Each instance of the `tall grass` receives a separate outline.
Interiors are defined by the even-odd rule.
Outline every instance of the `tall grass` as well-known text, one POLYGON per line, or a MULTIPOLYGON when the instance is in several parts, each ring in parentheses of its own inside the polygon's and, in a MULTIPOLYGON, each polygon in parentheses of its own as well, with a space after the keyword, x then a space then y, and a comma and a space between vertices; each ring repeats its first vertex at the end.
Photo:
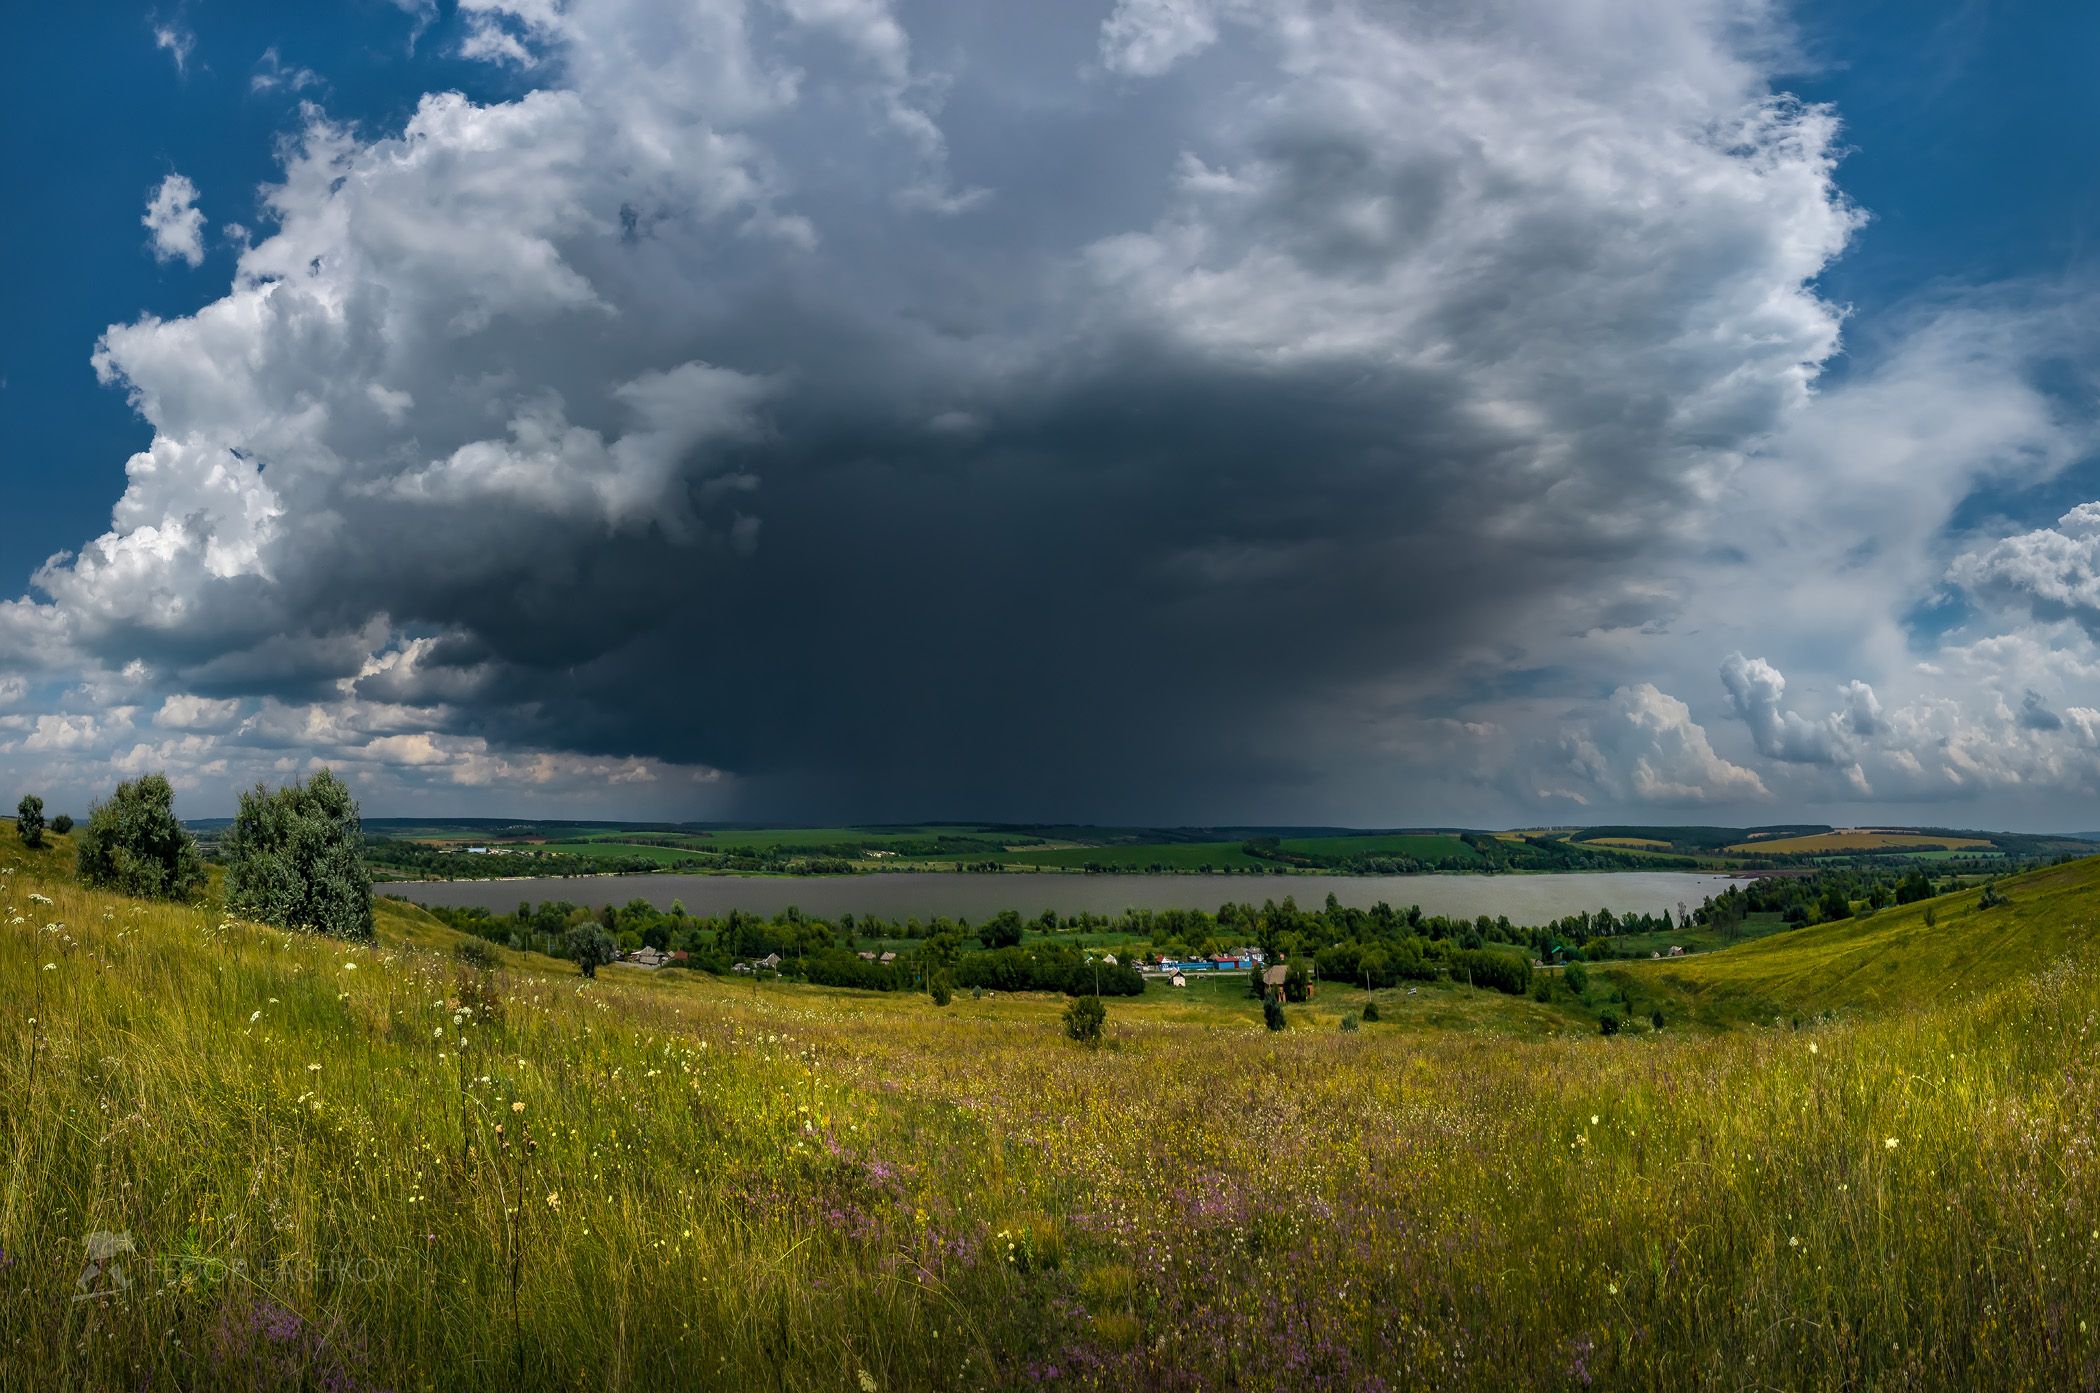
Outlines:
POLYGON ((2100 1382, 2100 1169, 2100 974, 2074 958, 1980 996, 1813 1028, 1527 1040, 1393 1027, 1264 1033, 1257 1020, 1208 1025, 1117 1003, 1100 1052, 1062 1040, 1055 1001, 868 997, 610 969, 592 984, 536 959, 482 975, 431 948, 444 934, 397 911, 369 950, 90 893, 24 869, 0 875, 0 1377, 7 1388, 980 1388, 1046 1383, 1119 1388, 2068 1388, 2100 1382))

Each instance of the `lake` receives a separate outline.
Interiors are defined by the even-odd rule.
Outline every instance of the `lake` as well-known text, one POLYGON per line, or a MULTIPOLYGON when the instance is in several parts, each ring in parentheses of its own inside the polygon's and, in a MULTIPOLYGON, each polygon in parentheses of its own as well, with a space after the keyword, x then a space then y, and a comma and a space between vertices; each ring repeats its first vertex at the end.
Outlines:
POLYGON ((662 909, 677 901, 696 917, 722 916, 735 909, 770 917, 792 905, 815 917, 834 919, 846 913, 896 920, 945 916, 979 922, 1006 908, 1034 917, 1049 908, 1067 916, 1086 911, 1109 916, 1130 908, 1214 910, 1225 903, 1294 897, 1301 906, 1318 907, 1330 892, 1345 906, 1368 909, 1380 901, 1443 916, 1507 915, 1517 925, 1536 925, 1582 910, 1677 912, 1679 904, 1695 907, 1736 878, 1679 871, 1407 876, 1134 874, 1124 875, 892 872, 844 876, 720 876, 641 875, 386 883, 377 891, 429 905, 511 911, 521 902, 562 901, 599 908, 641 898, 662 909))

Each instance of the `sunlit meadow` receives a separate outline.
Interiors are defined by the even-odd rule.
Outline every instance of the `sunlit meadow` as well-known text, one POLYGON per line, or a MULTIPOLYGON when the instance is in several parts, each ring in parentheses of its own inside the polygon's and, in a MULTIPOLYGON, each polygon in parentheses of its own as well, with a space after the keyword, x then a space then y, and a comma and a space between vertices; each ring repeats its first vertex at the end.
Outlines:
POLYGON ((27 863, 0 875, 0 1146, 0 1375, 10 1387, 163 1389, 744 1388, 851 1390, 1036 1386, 1171 1389, 2078 1387, 2100 1382, 2099 975, 2075 955, 1998 986, 1900 1010, 1708 1032, 1538 1038, 1387 1023, 1339 1031, 1332 1007, 1298 1008, 1284 1035, 1243 1016, 1114 1003, 1102 1049, 1066 1041, 1051 999, 925 1001, 611 970, 594 983, 522 954, 490 973, 461 962, 432 921, 395 907, 369 949, 86 892, 27 863))

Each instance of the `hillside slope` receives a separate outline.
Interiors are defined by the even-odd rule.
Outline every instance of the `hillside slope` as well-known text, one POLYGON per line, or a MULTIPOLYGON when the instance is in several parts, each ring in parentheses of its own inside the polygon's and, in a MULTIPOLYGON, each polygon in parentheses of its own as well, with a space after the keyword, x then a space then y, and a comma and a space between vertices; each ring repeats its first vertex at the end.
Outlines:
MULTIPOLYGON (((2100 1364, 2100 1248, 2088 1235, 2100 1198, 2100 1081, 2084 1031, 2100 1009, 2100 975, 2050 956, 2092 902, 2090 867, 2007 886, 2017 935, 1983 914, 1937 948, 1844 968, 1960 984, 1923 1007, 1792 1029, 1542 1039, 1367 1024, 1355 1032, 1180 1022, 1117 1001, 1100 1051, 1064 1039, 1054 1002, 834 993, 680 973, 476 971, 420 912, 385 909, 379 946, 363 947, 236 922, 208 909, 140 904, 16 870, 0 887, 0 1388, 608 1390, 1530 1388, 2089 1387, 2100 1364), (2046 970, 1975 995, 1961 953, 1991 944, 2046 970)), ((1814 953, 1842 967, 1902 919, 1805 932, 1784 953, 1725 954, 1670 970, 1718 991, 1731 979, 1808 994, 1814 953)))
POLYGON ((1699 1019, 1719 1023, 1747 1018, 1839 1012, 1882 1012, 1963 1000, 2042 970, 2068 955, 2083 955, 2092 944, 2094 924, 2100 917, 2100 856, 2008 877, 1995 885, 2008 903, 1980 909, 1982 890, 1975 888, 1857 918, 1800 928, 1695 958, 1634 965, 1630 974, 1648 988, 1678 998, 1699 1019))

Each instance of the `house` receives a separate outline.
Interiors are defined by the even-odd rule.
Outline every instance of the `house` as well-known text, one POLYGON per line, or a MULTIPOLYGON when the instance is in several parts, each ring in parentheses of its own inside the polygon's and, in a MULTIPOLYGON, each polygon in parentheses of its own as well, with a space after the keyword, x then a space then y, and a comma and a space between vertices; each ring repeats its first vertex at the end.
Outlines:
POLYGON ((857 957, 862 960, 872 962, 877 960, 877 954, 871 950, 862 950, 857 953, 857 957))
POLYGON ((880 954, 878 961, 883 964, 890 964, 896 962, 897 954, 893 951, 885 951, 880 954))
POLYGON ((732 970, 737 973, 749 974, 753 970, 751 964, 747 962, 739 961, 733 965, 732 970))
POLYGON ((757 961, 756 966, 770 970, 777 970, 782 962, 782 957, 777 953, 770 953, 757 961))
POLYGON ((1286 983, 1288 972, 1287 966, 1280 963, 1263 969, 1261 979, 1264 989, 1282 989, 1286 983))
POLYGON ((671 960, 670 955, 652 946, 646 946, 627 955, 627 962, 651 970, 662 967, 671 960))
POLYGON ((1673 957, 1680 957, 1686 955, 1686 950, 1681 946, 1673 945, 1669 947, 1668 956, 1673 957))
POLYGON ((1105 964, 1113 966, 1118 964, 1118 959, 1113 953, 1104 954, 1102 960, 1105 964))
POLYGON ((1175 988, 1185 988, 1187 984, 1186 978, 1181 972, 1176 971, 1170 979, 1170 985, 1175 988))

